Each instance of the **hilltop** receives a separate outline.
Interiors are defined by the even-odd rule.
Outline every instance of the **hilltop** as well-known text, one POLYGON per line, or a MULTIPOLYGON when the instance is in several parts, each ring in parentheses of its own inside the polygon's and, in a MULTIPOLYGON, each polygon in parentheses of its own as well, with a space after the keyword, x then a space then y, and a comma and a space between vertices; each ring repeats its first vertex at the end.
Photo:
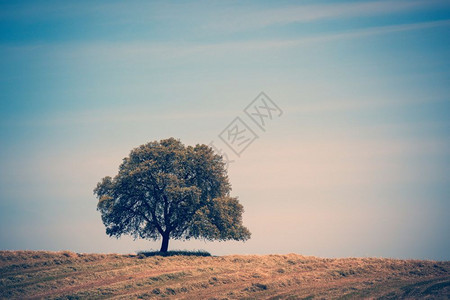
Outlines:
POLYGON ((164 257, 154 256, 107 254, 79 254, 71 252, 23 251, 0 251, 0 298, 27 299, 49 298, 70 299, 93 298, 138 299, 166 298, 189 299, 232 299, 239 298, 256 299, 267 298, 271 299, 357 298, 366 297, 387 299, 396 298, 450 298, 450 262, 415 260, 402 260, 379 258, 352 258, 332 259, 304 256, 296 254, 280 255, 234 255, 218 257, 178 256, 164 257))

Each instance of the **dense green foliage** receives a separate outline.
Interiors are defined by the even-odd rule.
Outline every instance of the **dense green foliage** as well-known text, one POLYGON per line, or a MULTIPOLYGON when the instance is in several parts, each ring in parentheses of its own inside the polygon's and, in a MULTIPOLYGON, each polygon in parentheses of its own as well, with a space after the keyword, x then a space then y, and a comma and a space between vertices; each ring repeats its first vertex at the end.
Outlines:
POLYGON ((118 237, 124 234, 129 234, 136 238, 154 239, 163 238, 161 251, 167 251, 169 238, 179 239, 202 238, 209 240, 246 240, 251 237, 249 230, 242 225, 242 218, 243 208, 236 198, 230 196, 231 186, 229 182, 222 157, 214 153, 211 147, 204 145, 186 146, 174 138, 152 142, 133 149, 128 157, 124 158, 118 173, 114 178, 104 177, 93 191, 99 200, 98 207, 108 235, 118 237))

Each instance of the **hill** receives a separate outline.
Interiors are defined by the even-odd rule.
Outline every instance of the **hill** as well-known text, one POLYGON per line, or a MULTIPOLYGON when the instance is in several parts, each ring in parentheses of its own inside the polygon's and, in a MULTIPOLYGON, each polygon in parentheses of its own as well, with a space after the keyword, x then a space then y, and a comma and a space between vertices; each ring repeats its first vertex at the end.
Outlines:
POLYGON ((70 252, 22 251, 0 251, 0 298, 27 299, 52 298, 67 299, 92 298, 137 299, 165 298, 190 299, 229 299, 240 298, 257 299, 266 298, 273 299, 358 298, 364 297, 388 299, 397 298, 450 298, 450 262, 411 260, 399 260, 379 258, 354 258, 332 259, 302 256, 297 254, 281 255, 235 255, 219 257, 179 256, 166 257, 154 256, 106 254, 79 254, 70 252))

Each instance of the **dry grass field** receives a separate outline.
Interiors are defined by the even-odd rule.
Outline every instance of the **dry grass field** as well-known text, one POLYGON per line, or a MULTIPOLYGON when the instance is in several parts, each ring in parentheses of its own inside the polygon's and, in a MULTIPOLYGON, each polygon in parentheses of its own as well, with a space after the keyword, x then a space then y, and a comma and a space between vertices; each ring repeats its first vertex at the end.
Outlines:
POLYGON ((411 298, 448 299, 450 294, 450 262, 364 258, 326 259, 293 254, 285 255, 237 255, 218 257, 176 256, 171 257, 105 254, 78 254, 69 252, 19 251, 0 251, 0 299, 80 299, 84 298, 143 299, 175 298, 180 299, 268 299, 377 298, 384 299, 411 298))

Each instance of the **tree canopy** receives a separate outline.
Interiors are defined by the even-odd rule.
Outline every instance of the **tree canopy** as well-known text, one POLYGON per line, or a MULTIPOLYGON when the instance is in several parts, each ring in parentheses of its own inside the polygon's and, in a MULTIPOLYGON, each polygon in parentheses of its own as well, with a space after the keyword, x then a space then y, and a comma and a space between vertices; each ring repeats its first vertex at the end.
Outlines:
POLYGON ((222 157, 214 153, 211 147, 206 145, 186 146, 176 139, 171 138, 152 142, 140 146, 132 150, 128 157, 124 158, 117 175, 113 178, 106 176, 97 185, 93 192, 99 200, 97 208, 101 213, 103 223, 106 227, 106 233, 110 236, 119 237, 125 234, 138 238, 151 239, 155 240, 162 237, 161 251, 167 251, 169 238, 178 239, 202 238, 208 240, 246 240, 250 238, 251 233, 242 223, 243 206, 239 202, 237 198, 230 196, 231 187, 222 157))

